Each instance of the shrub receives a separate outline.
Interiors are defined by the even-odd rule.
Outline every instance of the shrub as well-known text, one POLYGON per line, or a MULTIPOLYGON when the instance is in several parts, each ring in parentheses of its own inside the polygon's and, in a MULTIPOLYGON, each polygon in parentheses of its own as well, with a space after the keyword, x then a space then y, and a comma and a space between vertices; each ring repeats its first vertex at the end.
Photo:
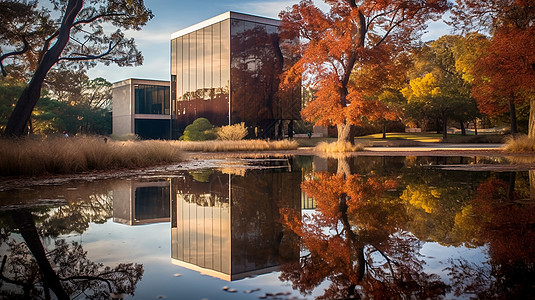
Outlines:
POLYGON ((248 133, 247 128, 246 128, 244 123, 242 121, 242 123, 231 125, 223 126, 217 129, 217 135, 219 140, 231 140, 235 141, 238 140, 242 140, 248 133))
POLYGON ((185 128, 184 133, 180 138, 180 140, 189 141, 197 141, 212 140, 216 139, 216 135, 214 131, 214 127, 207 118, 197 118, 193 123, 189 125, 185 128))

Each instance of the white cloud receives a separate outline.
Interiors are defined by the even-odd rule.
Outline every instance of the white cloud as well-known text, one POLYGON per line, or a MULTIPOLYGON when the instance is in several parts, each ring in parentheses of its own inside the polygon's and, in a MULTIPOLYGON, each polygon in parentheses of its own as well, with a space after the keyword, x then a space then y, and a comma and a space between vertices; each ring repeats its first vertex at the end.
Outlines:
POLYGON ((150 30, 144 29, 139 31, 127 31, 126 34, 129 37, 133 37, 138 44, 151 43, 158 42, 165 43, 169 43, 170 39, 171 32, 164 31, 160 30, 150 30))
MULTIPOLYGON (((281 11, 291 7, 299 2, 298 0, 280 0, 278 1, 273 1, 251 2, 241 2, 230 4, 228 6, 230 10, 262 16, 273 18, 278 18, 278 16, 281 11)), ((315 4, 322 10, 328 10, 329 6, 322 1, 318 0, 314 0, 315 4)))

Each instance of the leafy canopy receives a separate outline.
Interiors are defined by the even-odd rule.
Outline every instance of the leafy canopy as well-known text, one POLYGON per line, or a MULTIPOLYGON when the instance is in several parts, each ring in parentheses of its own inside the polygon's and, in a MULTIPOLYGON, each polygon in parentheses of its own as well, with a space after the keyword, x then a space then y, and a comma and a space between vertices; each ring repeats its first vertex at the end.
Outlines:
POLYGON ((282 86, 291 87, 303 78, 305 85, 317 90, 316 99, 310 102, 301 113, 306 119, 320 125, 358 125, 369 120, 381 118, 387 111, 386 107, 377 101, 370 101, 364 97, 363 91, 357 84, 349 82, 353 71, 379 64, 385 60, 387 66, 393 52, 401 51, 403 47, 409 45, 424 28, 426 20, 438 18, 448 7, 447 1, 439 0, 413 1, 378 1, 332 0, 326 1, 330 8, 330 12, 323 12, 310 0, 304 0, 280 14, 281 20, 282 38, 299 39, 300 43, 294 45, 293 51, 301 54, 301 59, 286 72, 282 86))

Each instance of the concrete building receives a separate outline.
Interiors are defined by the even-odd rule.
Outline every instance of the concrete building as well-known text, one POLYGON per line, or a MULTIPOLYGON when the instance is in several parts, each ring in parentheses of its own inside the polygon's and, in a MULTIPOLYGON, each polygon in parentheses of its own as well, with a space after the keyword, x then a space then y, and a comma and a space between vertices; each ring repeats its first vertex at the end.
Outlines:
POLYGON ((233 12, 228 12, 171 34, 171 96, 173 123, 173 137, 181 134, 185 127, 200 117, 207 118, 213 125, 220 126, 244 122, 250 130, 250 134, 259 137, 274 137, 291 128, 294 120, 300 119, 301 93, 299 86, 283 93, 279 91, 279 76, 287 65, 297 58, 285 48, 292 41, 280 40, 278 33, 279 20, 272 19, 233 12))
POLYGON ((118 136, 134 133, 145 139, 178 139, 186 127, 199 117, 207 118, 214 126, 221 126, 244 122, 249 129, 251 137, 268 138, 281 137, 293 130, 293 120, 300 120, 301 98, 301 86, 283 92, 279 90, 280 75, 297 57, 286 48, 295 41, 281 40, 278 33, 279 20, 272 19, 233 12, 227 12, 171 34, 170 49, 170 82, 140 79, 128 79, 113 84, 113 134, 118 136))
POLYGON ((130 134, 136 134, 145 139, 169 139, 171 135, 170 85, 169 81, 165 81, 142 79, 128 79, 114 83, 112 87, 113 134, 119 136, 130 134))
POLYGON ((113 221, 119 223, 131 226, 164 222, 170 222, 171 180, 159 181, 143 181, 129 180, 127 181, 121 181, 113 186, 113 221))

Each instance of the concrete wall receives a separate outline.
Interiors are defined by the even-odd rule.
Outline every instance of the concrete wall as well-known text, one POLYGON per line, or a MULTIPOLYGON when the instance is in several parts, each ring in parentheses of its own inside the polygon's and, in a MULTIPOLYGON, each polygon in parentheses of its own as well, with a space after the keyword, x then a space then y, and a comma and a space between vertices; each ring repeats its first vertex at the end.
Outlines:
POLYGON ((112 134, 120 136, 135 132, 134 131, 134 118, 133 95, 133 90, 130 78, 126 80, 114 83, 112 89, 112 100, 113 122, 112 134))

